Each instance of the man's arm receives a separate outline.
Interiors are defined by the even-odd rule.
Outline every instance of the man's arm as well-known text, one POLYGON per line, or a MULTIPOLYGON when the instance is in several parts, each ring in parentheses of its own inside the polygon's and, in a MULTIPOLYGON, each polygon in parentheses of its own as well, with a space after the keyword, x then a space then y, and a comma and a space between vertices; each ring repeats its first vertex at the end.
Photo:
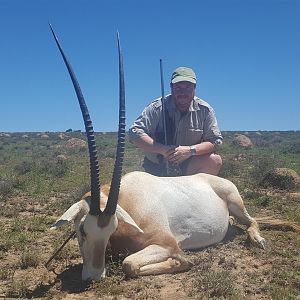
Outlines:
POLYGON ((131 140, 133 144, 145 151, 147 152, 160 154, 167 158, 170 155, 175 152, 175 147, 170 145, 164 145, 155 141, 149 136, 145 134, 144 134, 135 139, 131 140))
POLYGON ((214 146, 214 150, 212 152, 217 150, 217 149, 222 143, 223 138, 218 126, 218 125, 214 110, 210 108, 209 112, 205 119, 204 126, 203 136, 203 140, 211 142, 214 146))
POLYGON ((184 146, 180 146, 176 148, 173 157, 168 157, 168 161, 178 163, 182 162, 187 159, 192 155, 191 147, 195 148, 194 155, 201 156, 206 154, 210 154, 216 151, 222 143, 223 138, 219 129, 214 111, 211 107, 210 107, 204 123, 203 139, 204 141, 200 143, 194 145, 184 146))
POLYGON ((180 163, 192 156, 191 146, 192 147, 194 147, 195 151, 195 155, 199 156, 212 153, 215 151, 215 145, 212 143, 207 141, 201 143, 189 146, 180 146, 176 147, 173 153, 169 153, 166 157, 170 162, 175 163, 180 163))
POLYGON ((157 99, 145 108, 140 116, 135 120, 133 124, 129 130, 129 140, 136 146, 140 148, 146 152, 153 153, 161 154, 166 158, 175 151, 175 145, 165 145, 161 143, 155 141, 152 137, 159 122, 161 115, 161 110, 160 99, 157 99))

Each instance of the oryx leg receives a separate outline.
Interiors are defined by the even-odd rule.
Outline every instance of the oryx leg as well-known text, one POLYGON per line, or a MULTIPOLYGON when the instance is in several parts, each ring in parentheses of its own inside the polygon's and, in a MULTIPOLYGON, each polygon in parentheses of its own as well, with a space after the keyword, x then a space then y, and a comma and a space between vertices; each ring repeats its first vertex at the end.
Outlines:
POLYGON ((245 207, 242 199, 237 191, 236 191, 227 196, 227 200, 226 198, 228 205, 229 213, 238 219, 239 222, 247 226, 247 232, 252 243, 256 244, 257 245, 261 248, 265 249, 266 243, 265 239, 261 237, 258 224, 255 219, 250 216, 245 207))
POLYGON ((146 247, 140 251, 129 256, 124 259, 123 264, 123 269, 126 274, 131 277, 142 275, 155 275, 167 273, 171 273, 178 272, 186 270, 190 268, 192 264, 185 259, 182 254, 178 253, 171 255, 170 249, 165 248, 159 245, 154 244, 146 247))

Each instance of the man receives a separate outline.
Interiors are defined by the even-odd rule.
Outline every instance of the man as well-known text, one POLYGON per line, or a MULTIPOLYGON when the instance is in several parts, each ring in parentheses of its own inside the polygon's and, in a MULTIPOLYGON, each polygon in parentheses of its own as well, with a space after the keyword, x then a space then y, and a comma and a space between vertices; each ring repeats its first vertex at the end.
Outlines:
POLYGON ((179 67, 173 73, 171 79, 171 94, 165 97, 164 102, 166 133, 164 132, 164 124, 162 104, 161 98, 155 100, 148 105, 134 123, 129 130, 129 139, 134 144, 145 151, 145 157, 143 166, 146 172, 159 176, 191 175, 201 172, 216 175, 218 174, 222 164, 222 158, 214 152, 222 142, 222 136, 218 127, 214 111, 209 104, 195 96, 196 82, 196 75, 192 69, 185 67, 179 67), (165 137, 165 133, 167 138, 167 144, 164 143, 165 137))

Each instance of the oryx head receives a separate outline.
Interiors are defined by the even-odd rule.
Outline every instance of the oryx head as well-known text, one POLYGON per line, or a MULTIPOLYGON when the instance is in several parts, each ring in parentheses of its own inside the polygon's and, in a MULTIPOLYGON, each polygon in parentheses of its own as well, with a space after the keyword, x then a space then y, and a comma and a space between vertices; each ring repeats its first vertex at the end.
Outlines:
POLYGON ((119 207, 117 208, 124 153, 125 137, 125 101, 124 76, 122 58, 119 36, 118 37, 119 71, 119 85, 120 89, 119 110, 119 126, 117 151, 110 191, 108 197, 100 193, 99 166, 97 159, 97 152, 93 128, 87 107, 78 82, 70 64, 64 53, 51 25, 50 26, 54 37, 67 68, 74 86, 80 106, 85 126, 87 136, 90 160, 91 182, 91 192, 80 201, 71 206, 51 228, 56 228, 72 220, 75 222, 75 227, 83 260, 82 280, 86 280, 91 279, 96 280, 105 276, 105 252, 108 241, 112 233, 116 230, 118 223, 118 217, 123 219, 127 222, 135 222, 119 207), (100 196, 106 205, 102 211, 100 208, 100 196))

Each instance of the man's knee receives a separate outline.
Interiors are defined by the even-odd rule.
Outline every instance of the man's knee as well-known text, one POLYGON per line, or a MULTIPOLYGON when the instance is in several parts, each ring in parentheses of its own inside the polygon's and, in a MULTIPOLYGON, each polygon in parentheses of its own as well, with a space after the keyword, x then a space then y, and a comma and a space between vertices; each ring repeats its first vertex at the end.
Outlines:
POLYGON ((199 173, 205 173, 213 175, 218 175, 219 172, 222 165, 222 159, 220 155, 212 153, 212 154, 205 155, 201 156, 196 156, 191 159, 188 165, 186 174, 189 175, 199 173))
POLYGON ((218 167, 219 171, 222 166, 222 162, 223 164, 221 156, 217 154, 211 154, 209 158, 212 160, 212 163, 217 169, 218 167))
POLYGON ((207 173, 214 175, 218 175, 222 165, 222 159, 220 155, 214 153, 210 155, 209 158, 208 172, 207 173))

